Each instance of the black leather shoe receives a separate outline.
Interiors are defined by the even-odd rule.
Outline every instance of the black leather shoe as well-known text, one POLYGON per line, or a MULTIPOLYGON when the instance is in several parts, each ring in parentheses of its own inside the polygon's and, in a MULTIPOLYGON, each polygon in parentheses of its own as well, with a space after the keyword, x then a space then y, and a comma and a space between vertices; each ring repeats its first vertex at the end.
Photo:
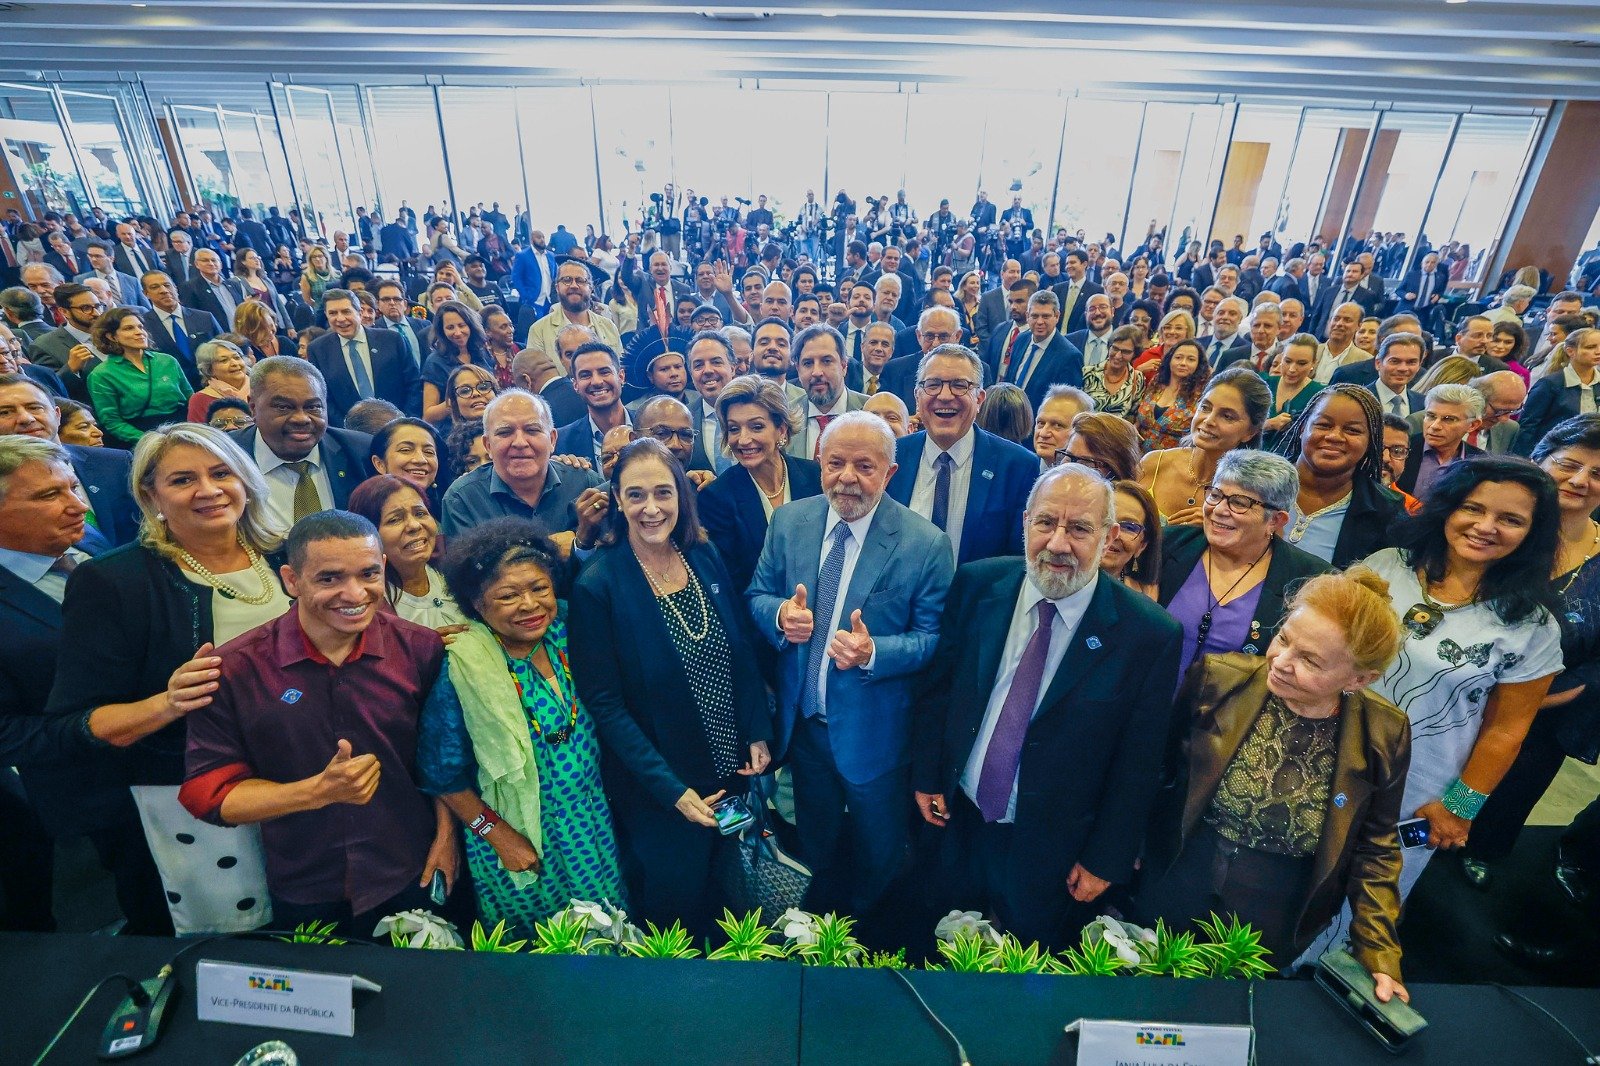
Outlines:
POLYGON ((1547 945, 1535 944, 1509 933, 1498 933, 1493 940, 1495 947, 1516 962, 1531 968, 1542 968, 1558 966, 1568 963, 1576 956, 1574 950, 1566 945, 1547 945))
POLYGON ((1562 856, 1558 853, 1554 874, 1556 881, 1571 902, 1579 906, 1585 906, 1600 897, 1594 878, 1584 869, 1562 856))
POLYGON ((1481 860, 1462 855, 1460 860, 1463 873, 1468 883, 1480 891, 1487 891, 1489 887, 1491 878, 1490 868, 1487 863, 1481 860))

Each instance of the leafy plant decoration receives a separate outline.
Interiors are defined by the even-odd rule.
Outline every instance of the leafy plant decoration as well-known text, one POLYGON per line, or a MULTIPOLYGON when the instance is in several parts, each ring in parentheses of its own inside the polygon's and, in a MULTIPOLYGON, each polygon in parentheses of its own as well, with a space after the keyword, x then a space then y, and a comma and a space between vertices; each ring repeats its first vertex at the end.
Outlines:
MULTIPOLYGON (((323 923, 314 921, 296 926, 291 936, 276 938, 284 942, 302 944, 318 944, 330 946, 343 946, 348 942, 333 935, 337 925, 333 920, 323 923)), ((404 946, 402 943, 395 946, 404 946)))
POLYGON ((1193 932, 1175 933, 1166 927, 1164 921, 1158 919, 1156 927, 1156 940, 1154 944, 1139 943, 1141 961, 1135 968, 1136 973, 1149 976, 1194 977, 1204 976, 1207 968, 1203 952, 1197 947, 1193 932))
POLYGON ((647 931, 640 941, 623 945, 627 952, 640 958, 679 959, 693 958, 700 955, 700 951, 694 947, 692 938, 678 920, 664 930, 647 921, 647 931))
POLYGON ((1197 921, 1207 940, 1199 945, 1206 976, 1229 979, 1237 978, 1256 979, 1271 975, 1276 969, 1267 960, 1272 953, 1261 944, 1261 934, 1247 923, 1241 923, 1237 915, 1231 915, 1227 921, 1213 913, 1210 918, 1197 921))
POLYGON ((474 919, 470 938, 471 950, 476 951, 507 953, 518 953, 529 943, 526 939, 513 941, 506 941, 509 931, 505 920, 501 919, 492 930, 486 933, 481 922, 474 919))
POLYGON ((812 943, 799 945, 795 950, 802 963, 810 965, 839 966, 851 967, 860 965, 868 952, 853 935, 855 919, 830 913, 817 919, 815 931, 816 940, 812 943))
POLYGON ((727 942, 708 954, 707 959, 714 960, 757 961, 783 958, 785 954, 783 948, 770 942, 777 932, 771 926, 762 924, 762 912, 760 908, 737 919, 730 910, 725 910, 723 918, 716 922, 728 938, 727 942))

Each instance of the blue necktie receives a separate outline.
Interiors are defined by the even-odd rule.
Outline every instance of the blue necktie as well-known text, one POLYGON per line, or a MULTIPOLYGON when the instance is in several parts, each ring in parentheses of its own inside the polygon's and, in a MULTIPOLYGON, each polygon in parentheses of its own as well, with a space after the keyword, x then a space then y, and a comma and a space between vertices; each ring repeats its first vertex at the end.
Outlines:
POLYGON ((397 325, 396 329, 400 334, 410 357, 420 366, 419 351, 415 337, 408 322, 402 320, 397 325))
POLYGON ((825 669, 825 653, 832 636, 831 621, 842 575, 846 546, 851 537, 851 528, 842 520, 835 525, 832 535, 832 543, 820 569, 814 596, 813 615, 813 632, 808 648, 801 701, 801 709, 804 717, 825 716, 820 702, 819 679, 825 669))
POLYGON ((347 351, 357 391, 362 399, 371 399, 374 395, 371 379, 358 351, 354 338, 347 341, 347 351))
POLYGON ((190 359, 192 353, 185 327, 181 318, 177 314, 169 317, 169 329, 173 336, 174 344, 179 353, 184 357, 186 361, 190 359))
POLYGON ((947 531, 947 525, 953 464, 953 460, 948 452, 941 452, 935 461, 936 477, 933 502, 930 519, 941 531, 947 531))

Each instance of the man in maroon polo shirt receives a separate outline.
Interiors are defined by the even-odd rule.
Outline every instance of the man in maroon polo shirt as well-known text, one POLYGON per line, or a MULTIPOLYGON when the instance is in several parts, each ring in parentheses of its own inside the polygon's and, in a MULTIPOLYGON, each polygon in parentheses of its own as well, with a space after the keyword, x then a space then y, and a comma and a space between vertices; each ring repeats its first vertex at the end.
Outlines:
MULTIPOLYGON (((287 929, 308 921, 337 921, 345 935, 369 936, 377 920, 398 911, 424 907, 455 918, 454 907, 432 905, 428 888, 437 869, 453 890, 459 859, 453 823, 443 805, 421 794, 413 777, 420 709, 441 668, 445 648, 436 632, 379 610, 385 594, 384 559, 376 530, 365 518, 334 509, 306 517, 294 525, 285 544, 289 563, 280 571, 296 608, 218 648, 222 662, 212 703, 188 718, 187 776, 179 798, 194 816, 221 826, 261 823, 275 926, 287 929)), ((465 891, 449 902, 469 903, 465 891)))

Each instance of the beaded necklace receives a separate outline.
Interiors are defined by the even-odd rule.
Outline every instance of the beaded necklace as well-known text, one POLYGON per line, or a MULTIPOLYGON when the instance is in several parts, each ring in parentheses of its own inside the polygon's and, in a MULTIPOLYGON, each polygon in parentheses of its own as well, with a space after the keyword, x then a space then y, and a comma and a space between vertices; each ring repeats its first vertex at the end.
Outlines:
MULTIPOLYGON (((578 715, 578 701, 575 690, 570 693, 570 704, 566 725, 556 731, 546 734, 540 724, 533 709, 527 702, 522 683, 507 652, 507 668, 535 735, 551 745, 556 746, 567 742, 574 733, 578 715)), ((560 671, 553 671, 555 677, 547 680, 533 668, 533 672, 543 686, 549 688, 559 708, 569 699, 569 694, 563 692, 560 680, 561 676, 572 677, 565 653, 557 649, 556 655, 561 667, 560 671)), ((503 641, 496 633, 496 638, 504 649, 503 641)), ((531 651, 528 660, 532 669, 531 651)))

